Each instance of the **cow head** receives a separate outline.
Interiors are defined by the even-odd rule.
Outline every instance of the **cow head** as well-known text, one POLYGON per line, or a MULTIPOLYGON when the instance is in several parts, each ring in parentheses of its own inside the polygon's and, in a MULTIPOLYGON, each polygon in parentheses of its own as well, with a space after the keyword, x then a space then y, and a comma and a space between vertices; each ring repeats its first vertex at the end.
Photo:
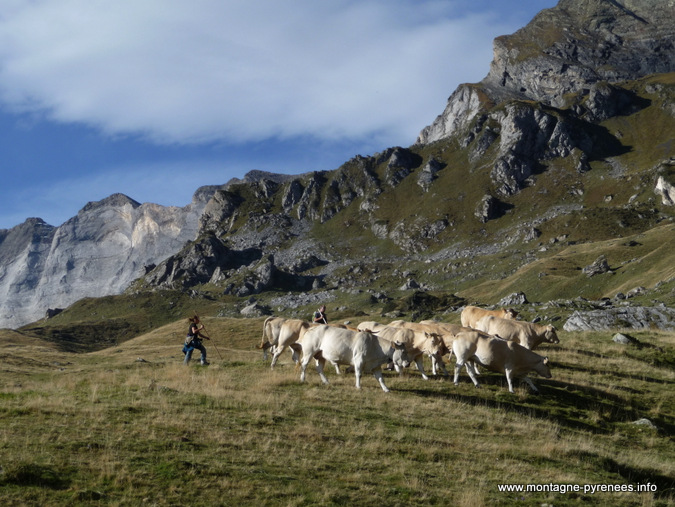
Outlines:
POLYGON ((551 378, 552 376, 549 365, 549 361, 548 357, 544 357, 534 365, 534 369, 539 375, 545 378, 551 378))
POLYGON ((515 320, 519 313, 515 310, 511 308, 507 308, 509 309, 503 309, 504 314, 504 318, 507 319, 515 320))
POLYGON ((425 331, 424 333, 426 338, 424 346, 424 352, 429 356, 435 356, 439 358, 444 354, 449 352, 441 335, 436 333, 430 333, 425 331))
POLYGON ((392 347, 394 348, 394 352, 392 357, 392 361, 399 367, 407 368, 411 363, 406 348, 405 343, 396 341, 392 343, 392 347))
POLYGON ((544 339, 549 343, 558 344, 559 340, 555 327, 551 325, 547 325, 546 328, 544 335, 544 339))

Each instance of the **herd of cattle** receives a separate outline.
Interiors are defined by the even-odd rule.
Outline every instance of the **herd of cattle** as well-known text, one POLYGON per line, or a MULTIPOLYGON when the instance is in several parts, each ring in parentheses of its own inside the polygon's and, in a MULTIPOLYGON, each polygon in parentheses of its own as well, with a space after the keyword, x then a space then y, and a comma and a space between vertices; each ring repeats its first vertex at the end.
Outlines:
POLYGON ((472 382, 479 387, 477 365, 505 374, 510 392, 513 392, 513 378, 523 378, 536 393, 537 389, 526 375, 533 370, 545 378, 552 378, 547 358, 532 351, 542 343, 559 343, 555 328, 517 320, 517 312, 511 309, 488 310, 469 305, 461 312, 461 325, 427 321, 416 323, 397 320, 385 325, 375 322, 361 322, 356 329, 345 325, 314 324, 303 320, 269 317, 264 321, 261 345, 265 360, 272 352, 271 369, 275 366, 280 355, 286 350, 291 350, 295 362, 300 365, 301 373, 300 380, 304 382, 308 364, 313 358, 322 381, 329 383, 323 371, 326 361, 334 365, 338 375, 340 364, 353 367, 356 378, 356 387, 360 388, 360 378, 363 373, 372 373, 387 393, 381 370, 383 364, 391 364, 399 373, 414 361, 424 380, 428 379, 423 364, 424 355, 430 357, 433 374, 442 373, 448 375, 443 358, 446 354, 455 355, 454 384, 458 384, 460 371, 465 365, 472 382))

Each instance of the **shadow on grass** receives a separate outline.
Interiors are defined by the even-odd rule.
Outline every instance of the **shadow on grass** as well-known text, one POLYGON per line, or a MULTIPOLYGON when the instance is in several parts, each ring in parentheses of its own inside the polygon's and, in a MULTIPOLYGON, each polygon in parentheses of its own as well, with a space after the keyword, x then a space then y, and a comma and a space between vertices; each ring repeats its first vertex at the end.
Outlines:
POLYGON ((620 475, 627 483, 632 485, 637 488, 638 485, 656 485, 656 491, 646 490, 652 492, 656 498, 667 498, 672 497, 675 493, 675 478, 659 474, 651 470, 629 466, 619 463, 613 459, 601 456, 595 453, 581 450, 574 450, 564 453, 565 458, 573 458, 582 461, 593 468, 605 470, 611 473, 620 475))
MULTIPOLYGON (((475 389, 476 396, 466 394, 466 386, 473 386, 467 376, 460 376, 460 386, 454 386, 450 376, 447 390, 440 391, 436 389, 414 389, 398 388, 400 390, 424 397, 448 398, 464 404, 486 406, 544 419, 552 420, 565 427, 597 433, 611 433, 615 430, 614 423, 622 423, 639 419, 650 407, 634 399, 629 405, 626 399, 621 396, 591 387, 570 384, 551 379, 532 377, 540 392, 539 394, 531 394, 523 401, 518 394, 508 394, 506 378, 502 375, 487 372, 478 378, 483 389, 475 389), (486 396, 496 393, 492 388, 484 389, 489 386, 504 390, 504 393, 497 391, 499 399, 492 399, 486 396)), ((659 417, 652 421, 667 434, 672 434, 675 429, 674 421, 669 418, 659 417)))
POLYGON ((30 463, 22 463, 14 466, 7 470, 0 483, 6 485, 10 484, 23 487, 39 487, 57 490, 63 490, 70 487, 70 471, 56 469, 55 467, 30 463))

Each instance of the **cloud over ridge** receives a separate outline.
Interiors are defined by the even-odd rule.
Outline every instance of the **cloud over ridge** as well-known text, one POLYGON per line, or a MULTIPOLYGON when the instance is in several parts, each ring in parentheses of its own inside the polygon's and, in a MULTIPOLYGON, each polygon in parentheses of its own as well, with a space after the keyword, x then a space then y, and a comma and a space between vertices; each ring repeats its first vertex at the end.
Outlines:
POLYGON ((189 2, 174 0, 116 0, 38 0, 31 2, 10 1, 0 19, 0 100, 5 108, 23 112, 37 112, 57 122, 86 124, 109 134, 140 134, 158 143, 246 142, 307 136, 330 141, 363 137, 385 138, 402 143, 412 143, 418 131, 433 120, 456 85, 457 76, 468 76, 477 81, 487 74, 493 36, 512 29, 489 12, 460 14, 454 1, 348 0, 321 2, 310 0, 196 0, 189 2))

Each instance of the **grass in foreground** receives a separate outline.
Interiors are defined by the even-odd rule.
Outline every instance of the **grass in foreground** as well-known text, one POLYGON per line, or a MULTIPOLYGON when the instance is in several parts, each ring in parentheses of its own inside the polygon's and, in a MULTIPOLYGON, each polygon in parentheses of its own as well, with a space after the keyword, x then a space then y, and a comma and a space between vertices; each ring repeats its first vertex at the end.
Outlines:
POLYGON ((673 334, 650 332, 637 335, 645 346, 638 350, 611 343, 611 333, 561 334, 561 345, 539 351, 552 359, 554 379, 533 378, 543 393, 535 397, 522 386, 510 395, 502 375, 484 374, 482 389, 475 389, 464 373, 458 387, 442 377, 424 382, 416 371, 385 376, 392 393, 384 394, 370 375, 357 392, 352 375, 337 376, 329 370, 330 385, 321 385, 313 369, 303 385, 288 355, 274 372, 254 347, 260 340, 261 319, 210 319, 205 322, 215 342, 208 345, 211 367, 180 365, 184 322, 174 323, 110 349, 90 354, 68 354, 32 343, 11 348, 0 372, 0 421, 4 427, 0 439, 0 495, 5 505, 107 504, 206 505, 510 505, 672 505, 675 497, 674 399, 673 334), (499 492, 500 484, 645 485, 656 485, 657 491, 614 493, 499 492), (651 420, 659 429, 632 424, 642 416, 651 420))

